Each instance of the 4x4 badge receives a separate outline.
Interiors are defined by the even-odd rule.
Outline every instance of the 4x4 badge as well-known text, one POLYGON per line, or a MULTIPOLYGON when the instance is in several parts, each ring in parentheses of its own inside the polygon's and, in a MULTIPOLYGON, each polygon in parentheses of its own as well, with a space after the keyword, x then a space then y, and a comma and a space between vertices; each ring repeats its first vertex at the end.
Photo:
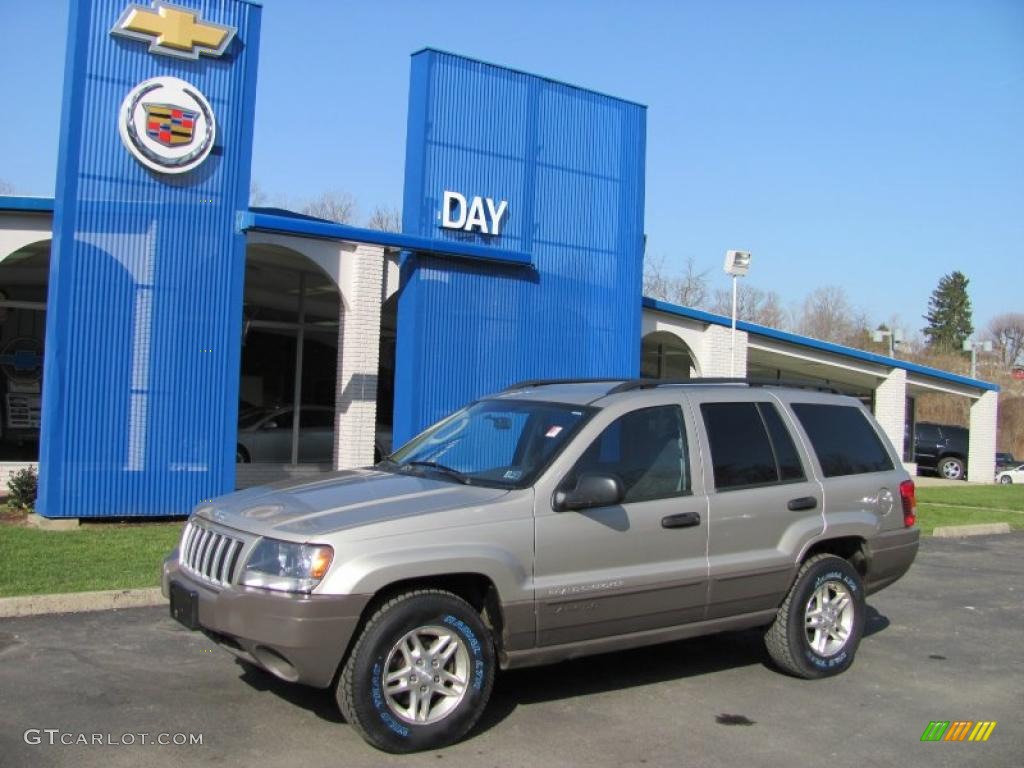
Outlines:
POLYGON ((148 52, 175 57, 195 60, 202 54, 215 57, 222 56, 237 32, 237 28, 202 20, 198 11, 158 0, 153 0, 151 7, 133 3, 127 7, 111 30, 111 34, 150 43, 148 52))

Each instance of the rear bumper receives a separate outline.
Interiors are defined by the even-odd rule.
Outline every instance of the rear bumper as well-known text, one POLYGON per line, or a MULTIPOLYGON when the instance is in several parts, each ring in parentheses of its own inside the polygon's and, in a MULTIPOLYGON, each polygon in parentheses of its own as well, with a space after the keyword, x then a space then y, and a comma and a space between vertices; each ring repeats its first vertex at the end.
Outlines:
POLYGON ((299 682, 318 687, 329 687, 357 627, 363 609, 369 601, 370 595, 298 595, 238 586, 224 588, 214 587, 181 570, 178 565, 178 554, 176 549, 163 563, 162 592, 168 598, 170 582, 174 582, 197 594, 198 600, 198 619, 202 630, 223 648, 289 682, 299 682))
POLYGON ((919 547, 920 529, 916 527, 881 533, 869 540, 870 555, 867 576, 865 580, 865 589, 868 595, 876 592, 898 580, 908 571, 916 556, 919 547))

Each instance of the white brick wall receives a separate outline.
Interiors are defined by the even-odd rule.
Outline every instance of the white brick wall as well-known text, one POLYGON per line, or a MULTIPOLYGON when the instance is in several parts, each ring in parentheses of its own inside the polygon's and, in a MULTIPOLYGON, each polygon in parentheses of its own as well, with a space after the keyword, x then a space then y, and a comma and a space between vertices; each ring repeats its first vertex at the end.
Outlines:
POLYGON ((987 391, 970 406, 970 428, 967 476, 969 481, 979 483, 994 483, 996 441, 998 406, 998 393, 994 391, 987 391))
POLYGON ((695 352, 700 355, 700 369, 703 377, 745 377, 747 358, 747 332, 736 330, 735 367, 732 363, 732 329, 717 325, 708 325, 705 331, 701 350, 695 352))
POLYGON ((339 327, 334 463, 338 469, 369 465, 373 462, 374 447, 381 310, 385 260, 384 249, 379 246, 361 244, 344 258, 353 260, 352 285, 342 291, 350 300, 342 310, 339 327))
POLYGON ((874 414, 883 430, 889 438, 899 455, 903 454, 906 411, 906 371, 902 369, 893 369, 875 390, 874 414))

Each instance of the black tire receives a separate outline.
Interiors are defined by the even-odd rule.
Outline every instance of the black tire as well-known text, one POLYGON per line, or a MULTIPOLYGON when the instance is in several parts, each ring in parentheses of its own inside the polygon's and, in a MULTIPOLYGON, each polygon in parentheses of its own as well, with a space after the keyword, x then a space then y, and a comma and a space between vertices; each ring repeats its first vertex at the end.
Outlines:
MULTIPOLYGON (((372 614, 358 638, 343 668, 336 687, 336 698, 342 714, 351 726, 372 746, 390 753, 405 753, 445 747, 461 739, 475 724, 485 708, 493 686, 496 664, 492 636, 479 615, 465 600, 442 590, 426 589, 403 593, 384 603, 372 614), (421 724, 413 722, 400 712, 392 701, 405 696, 403 703, 412 705, 407 693, 389 697, 383 685, 390 657, 395 662, 399 642, 415 630, 451 629, 452 642, 462 643, 450 663, 457 663, 460 657, 467 672, 464 692, 451 709, 435 722, 421 724)), ((428 692, 428 707, 440 706, 446 697, 428 692)))
POLYGON ((250 463, 251 459, 249 454, 247 450, 241 445, 236 445, 236 463, 250 463))
POLYGON ((772 659, 781 670, 789 674, 806 679, 816 679, 839 674, 851 666, 864 629, 866 611, 864 591, 860 576, 848 561, 830 554, 822 554, 810 558, 801 566, 794 583, 765 636, 766 647, 772 659), (848 633, 843 642, 822 652, 811 645, 807 625, 812 598, 819 588, 848 596, 853 615, 846 629, 848 633))
POLYGON ((1008 475, 1003 475, 1000 479, 999 483, 1006 485, 1011 485, 1013 482, 1012 478, 1008 475))
POLYGON ((937 471, 940 477, 952 480, 965 480, 966 476, 964 464, 962 460, 956 457, 944 457, 937 463, 937 471))

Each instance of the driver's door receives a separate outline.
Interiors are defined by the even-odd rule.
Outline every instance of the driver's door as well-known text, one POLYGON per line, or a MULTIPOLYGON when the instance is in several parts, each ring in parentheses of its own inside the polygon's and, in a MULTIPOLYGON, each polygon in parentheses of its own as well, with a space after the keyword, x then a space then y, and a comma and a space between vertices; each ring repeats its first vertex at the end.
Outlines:
POLYGON ((558 482, 557 491, 570 489, 581 474, 611 474, 621 479, 625 494, 621 504, 575 511, 556 511, 552 494, 540 489, 536 501, 536 544, 535 581, 539 645, 554 645, 678 625, 703 619, 706 607, 708 571, 707 555, 708 531, 706 495, 694 492, 688 446, 695 445, 695 437, 679 403, 674 403, 632 410, 608 421, 558 482))

